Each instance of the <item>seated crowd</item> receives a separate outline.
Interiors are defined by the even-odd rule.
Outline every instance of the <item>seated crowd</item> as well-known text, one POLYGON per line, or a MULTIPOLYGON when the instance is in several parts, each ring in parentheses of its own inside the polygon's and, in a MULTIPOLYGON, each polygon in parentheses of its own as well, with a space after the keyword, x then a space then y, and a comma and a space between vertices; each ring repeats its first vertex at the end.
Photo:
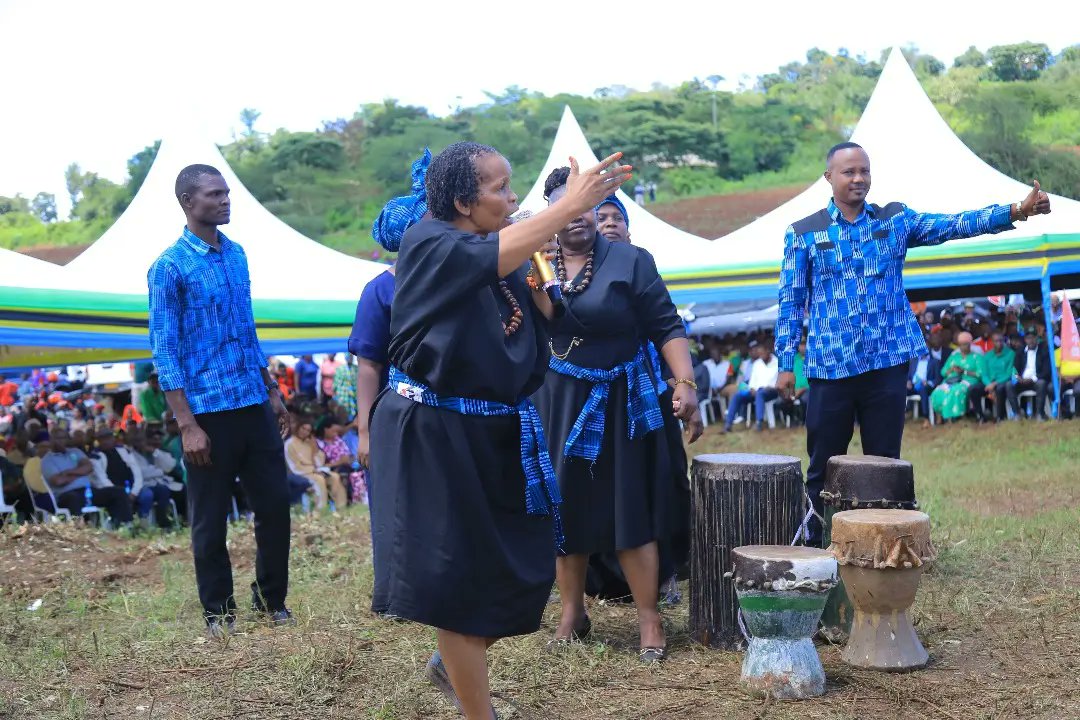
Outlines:
MULTIPOLYGON (((136 369, 136 382, 131 393, 94 394, 57 373, 24 373, 17 382, 0 377, 0 473, 3 490, 0 507, 13 507, 17 520, 54 516, 86 517, 105 526, 138 531, 152 527, 167 529, 187 521, 185 469, 180 431, 151 367, 136 369)), ((293 503, 319 509, 336 509, 352 502, 367 503, 365 475, 356 458, 355 403, 355 366, 330 355, 319 367, 307 355, 290 368, 275 360, 272 366, 288 400, 293 425, 285 447, 293 503)), ((248 509, 238 482, 234 489, 236 515, 245 515, 248 509)))
MULTIPOLYGON (((1060 300, 1056 296, 1052 302, 1051 337, 1048 342, 1042 308, 1000 308, 994 313, 979 312, 972 301, 965 303, 962 313, 947 310, 921 313, 920 322, 929 352, 910 362, 908 386, 913 406, 917 404, 919 416, 928 424, 931 415, 951 423, 967 415, 980 422, 1031 417, 1045 421, 1052 396, 1051 362, 1057 366, 1060 378, 1060 417, 1067 420, 1076 414, 1076 397, 1080 392, 1080 372, 1072 362, 1062 365, 1059 349, 1062 317, 1060 300)), ((761 431, 771 419, 796 424, 805 420, 809 385, 804 370, 806 338, 802 339, 794 364, 795 383, 793 398, 780 397, 777 387, 779 373, 771 329, 759 332, 700 337, 695 358, 699 397, 707 421, 723 416, 725 431, 731 431, 744 421, 761 431)))

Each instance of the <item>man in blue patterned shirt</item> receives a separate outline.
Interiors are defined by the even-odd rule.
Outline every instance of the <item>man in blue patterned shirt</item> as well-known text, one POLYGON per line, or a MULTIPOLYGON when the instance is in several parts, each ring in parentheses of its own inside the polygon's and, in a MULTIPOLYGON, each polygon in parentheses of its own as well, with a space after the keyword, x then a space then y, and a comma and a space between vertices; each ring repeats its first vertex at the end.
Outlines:
POLYGON ((291 624, 292 618, 286 606, 290 536, 289 495, 282 439, 288 432, 289 420, 279 389, 267 371, 267 361, 256 336, 246 256, 242 248, 219 231, 219 226, 230 222, 229 189, 219 170, 207 165, 191 165, 178 174, 175 192, 188 220, 180 238, 157 259, 148 272, 150 339, 159 381, 179 425, 187 472, 189 515, 197 583, 210 637, 220 638, 232 629, 236 610, 231 565, 226 546, 226 523, 237 478, 255 515, 256 581, 252 584, 253 608, 265 614, 273 625, 291 624))
MULTIPOLYGON (((858 420, 865 454, 899 458, 906 406, 908 361, 926 352, 923 335, 907 299, 901 275, 908 248, 944 243, 948 240, 1000 232, 1031 215, 1050 212, 1049 200, 1036 181, 1032 190, 1021 202, 954 214, 919 213, 896 201, 882 207, 864 202, 871 185, 869 155, 857 144, 848 142, 829 149, 825 175, 834 193, 828 207, 792 224, 787 230, 780 283, 776 341, 780 372, 778 388, 789 396, 794 384, 794 358, 803 333, 804 317, 810 320, 805 372, 810 384, 806 419, 808 454, 807 490, 818 512, 822 511, 820 495, 829 458, 846 452, 858 420)), ((820 541, 820 526, 814 522, 811 541, 820 541)))

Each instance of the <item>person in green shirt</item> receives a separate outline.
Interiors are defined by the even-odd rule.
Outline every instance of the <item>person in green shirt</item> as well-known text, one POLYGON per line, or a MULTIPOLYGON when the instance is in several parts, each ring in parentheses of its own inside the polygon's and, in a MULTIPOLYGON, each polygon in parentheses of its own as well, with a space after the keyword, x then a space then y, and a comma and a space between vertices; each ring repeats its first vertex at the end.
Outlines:
POLYGON ((1006 420, 1006 399, 1007 389, 1015 372, 1015 353, 1007 344, 1002 332, 996 330, 992 335, 992 348, 982 356, 982 369, 979 381, 972 384, 968 397, 980 422, 984 421, 980 399, 985 397, 994 403, 994 421, 1006 420))
POLYGON ((160 386, 157 373, 153 372, 148 377, 147 388, 139 394, 139 410, 147 423, 162 423, 167 409, 166 395, 160 386))
POLYGON ((947 421, 954 421, 964 416, 967 411, 969 392, 974 384, 978 382, 982 375, 982 365, 981 356, 973 352, 971 348, 973 338, 969 332, 960 332, 956 339, 958 350, 950 354, 942 371, 943 383, 934 389, 930 397, 933 410, 947 421))

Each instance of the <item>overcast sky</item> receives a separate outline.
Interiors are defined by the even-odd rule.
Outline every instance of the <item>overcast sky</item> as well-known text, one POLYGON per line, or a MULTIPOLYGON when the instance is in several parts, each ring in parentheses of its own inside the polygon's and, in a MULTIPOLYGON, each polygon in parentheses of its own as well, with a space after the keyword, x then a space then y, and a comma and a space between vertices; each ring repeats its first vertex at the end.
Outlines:
POLYGON ((444 114, 455 106, 485 101, 484 90, 498 91, 513 84, 550 94, 565 92, 589 94, 598 87, 619 84, 646 90, 654 81, 672 85, 694 76, 723 75, 733 85, 801 58, 812 45, 834 53, 840 46, 875 59, 883 48, 912 43, 948 63, 972 44, 984 50, 993 45, 1031 40, 1048 43, 1053 51, 1080 41, 1080 11, 1075 0, 1042 2, 917 0, 855 3, 779 0, 742 3, 719 0, 493 2, 486 0, 374 0, 339 2, 257 0, 96 1, 0 0, 0 68, 4 69, 3 101, 0 105, 0 194, 54 192, 65 215, 64 168, 72 162, 118 182, 125 178, 127 158, 168 132, 179 118, 190 118, 217 143, 227 142, 239 128, 238 111, 249 106, 262 112, 257 129, 315 130, 323 120, 350 116, 361 104, 391 97, 444 114))

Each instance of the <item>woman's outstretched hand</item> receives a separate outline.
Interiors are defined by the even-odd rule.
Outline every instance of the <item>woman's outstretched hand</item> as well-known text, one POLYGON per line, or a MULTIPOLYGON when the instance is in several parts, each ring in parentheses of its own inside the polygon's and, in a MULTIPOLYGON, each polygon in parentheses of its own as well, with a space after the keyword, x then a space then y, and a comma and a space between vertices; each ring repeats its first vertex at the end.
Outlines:
POLYGON ((622 158, 622 152, 615 152, 593 167, 581 172, 576 158, 570 157, 570 172, 566 185, 566 193, 562 199, 563 202, 569 202, 577 212, 583 213, 593 208, 617 190, 620 186, 631 178, 632 166, 615 164, 622 158))

